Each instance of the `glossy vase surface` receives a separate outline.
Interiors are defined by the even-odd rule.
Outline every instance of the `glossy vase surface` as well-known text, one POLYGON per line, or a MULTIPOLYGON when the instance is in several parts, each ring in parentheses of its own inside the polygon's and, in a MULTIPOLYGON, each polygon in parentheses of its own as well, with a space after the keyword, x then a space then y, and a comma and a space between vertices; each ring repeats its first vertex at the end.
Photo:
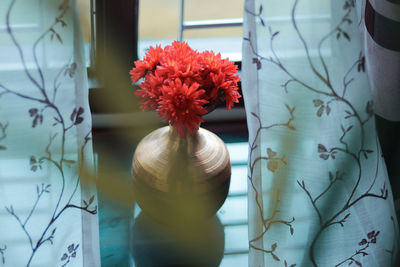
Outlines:
POLYGON ((175 127, 167 126, 153 131, 141 140, 137 147, 133 158, 132 167, 133 188, 137 202, 144 212, 159 221, 170 224, 189 223, 204 219, 214 215, 224 202, 228 194, 231 172, 231 165, 228 152, 225 144, 219 137, 207 130, 201 128, 192 135, 185 133, 184 138, 180 138, 177 133, 175 127))

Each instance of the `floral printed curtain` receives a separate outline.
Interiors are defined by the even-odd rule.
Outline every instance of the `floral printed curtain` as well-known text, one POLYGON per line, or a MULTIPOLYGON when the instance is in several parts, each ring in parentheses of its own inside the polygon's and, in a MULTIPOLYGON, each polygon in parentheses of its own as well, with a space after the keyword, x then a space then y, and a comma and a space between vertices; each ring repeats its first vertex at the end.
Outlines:
POLYGON ((249 130, 249 169, 248 173, 249 209, 249 266, 365 266, 395 266, 399 247, 399 230, 390 186, 375 129, 374 110, 367 74, 368 70, 361 40, 361 29, 364 25, 362 16, 365 5, 362 1, 348 0, 292 0, 288 1, 276 0, 247 0, 245 4, 243 54, 243 90, 249 130))
POLYGON ((97 215, 97 198, 93 189, 80 183, 81 175, 90 175, 93 165, 93 158, 91 144, 91 120, 88 102, 88 90, 85 60, 75 2, 71 0, 56 1, 50 0, 5 0, 0 2, 0 210, 0 266, 100 266, 97 215))

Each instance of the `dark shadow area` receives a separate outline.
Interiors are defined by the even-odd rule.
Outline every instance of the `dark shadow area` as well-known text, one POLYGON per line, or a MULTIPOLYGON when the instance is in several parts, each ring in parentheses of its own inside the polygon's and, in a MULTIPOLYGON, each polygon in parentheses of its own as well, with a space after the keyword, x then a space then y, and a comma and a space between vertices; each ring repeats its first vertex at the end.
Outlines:
POLYGON ((378 132, 379 140, 381 145, 383 156, 384 157, 394 197, 394 199, 400 199, 400 138, 399 140, 400 132, 400 122, 396 122, 387 120, 375 114, 376 122, 376 127, 378 132))

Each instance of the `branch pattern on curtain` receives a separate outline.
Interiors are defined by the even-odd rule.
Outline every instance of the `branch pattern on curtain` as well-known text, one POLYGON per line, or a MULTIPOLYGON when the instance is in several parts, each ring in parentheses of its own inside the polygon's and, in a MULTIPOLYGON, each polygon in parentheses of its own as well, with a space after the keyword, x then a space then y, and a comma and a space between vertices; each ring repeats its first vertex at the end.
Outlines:
POLYGON ((274 0, 248 0, 245 4, 243 59, 243 89, 249 128, 249 245, 250 249, 249 266, 395 266, 397 256, 399 233, 390 186, 375 129, 373 104, 370 94, 364 55, 360 41, 360 20, 357 16, 357 8, 361 8, 361 3, 354 0, 327 1, 309 0, 294 0, 284 3, 274 0))
POLYGON ((0 16, 6 24, 0 26, 2 43, 0 59, 0 232, 0 266, 99 266, 98 230, 97 221, 97 202, 94 189, 87 186, 84 191, 80 183, 80 175, 89 175, 93 166, 93 160, 91 144, 91 125, 87 94, 86 69, 75 2, 66 0, 60 2, 45 0, 40 0, 31 2, 12 0, 0 4, 0 16))

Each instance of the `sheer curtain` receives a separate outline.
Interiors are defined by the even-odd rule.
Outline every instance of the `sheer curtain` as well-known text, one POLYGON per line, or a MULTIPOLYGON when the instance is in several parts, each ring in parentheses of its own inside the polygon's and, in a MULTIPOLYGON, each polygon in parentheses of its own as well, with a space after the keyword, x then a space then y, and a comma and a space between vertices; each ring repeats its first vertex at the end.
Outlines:
POLYGON ((361 27, 364 46, 366 54, 366 62, 368 70, 376 114, 388 120, 396 121, 400 121, 400 37, 399 33, 400 23, 400 2, 395 0, 369 0, 364 3, 363 11, 365 11, 363 17, 365 26, 361 27))
POLYGON ((249 169, 248 173, 249 195, 249 266, 395 266, 398 248, 399 232, 391 190, 375 129, 374 116, 374 105, 371 98, 365 55, 361 41, 360 29, 363 25, 361 16, 364 6, 361 1, 349 0, 322 1, 318 0, 291 0, 284 3, 280 0, 247 0, 245 4, 243 58, 243 90, 249 130, 249 169))
POLYGON ((91 175, 93 167, 93 158, 91 144, 91 120, 88 102, 88 90, 85 60, 75 1, 34 0, 30 1, 14 0, 0 1, 0 179, 0 266, 100 266, 97 214, 97 200, 95 190, 80 183, 81 175, 91 175))

